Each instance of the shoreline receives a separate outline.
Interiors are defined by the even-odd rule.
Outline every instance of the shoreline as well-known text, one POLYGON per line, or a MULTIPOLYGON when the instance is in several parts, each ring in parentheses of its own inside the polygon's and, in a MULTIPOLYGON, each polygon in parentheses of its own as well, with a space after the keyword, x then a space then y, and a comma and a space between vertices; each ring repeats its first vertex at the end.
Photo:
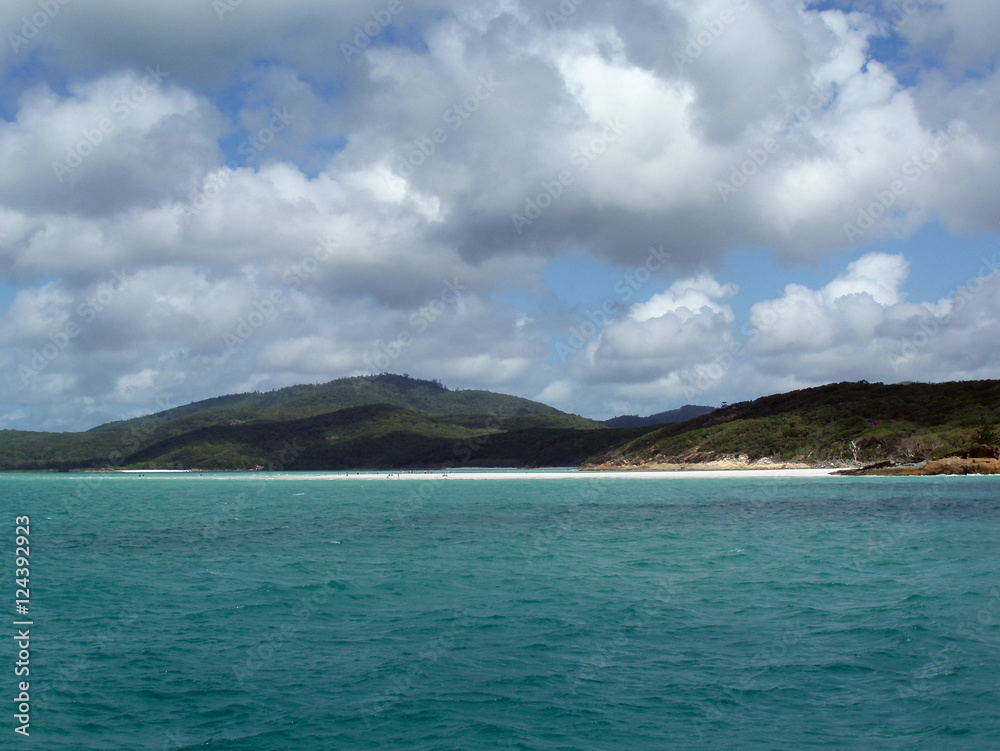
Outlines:
POLYGON ((843 476, 889 476, 893 477, 910 476, 983 476, 1000 474, 1000 460, 993 458, 946 457, 941 459, 932 460, 917 464, 903 464, 887 466, 877 465, 853 469, 845 469, 838 473, 843 476))
POLYGON ((111 474, 127 474, 132 476, 148 474, 160 477, 174 475, 202 476, 213 475, 212 479, 250 480, 264 478, 271 480, 375 481, 414 481, 534 479, 559 480, 588 478, 617 479, 632 478, 643 479, 666 478, 710 478, 819 477, 833 476, 840 468, 783 467, 770 469, 760 468, 736 469, 677 469, 579 470, 575 469, 561 470, 550 469, 493 471, 487 470, 383 471, 323 472, 319 471, 287 472, 246 471, 224 472, 189 470, 118 470, 111 474))
POLYGON ((984 466, 985 462, 977 461, 966 466, 942 468, 912 465, 872 468, 841 466, 824 467, 790 466, 721 468, 710 463, 699 465, 652 465, 624 468, 550 468, 527 470, 520 469, 398 470, 336 470, 332 471, 312 470, 224 470, 128 469, 84 470, 65 472, 8 470, 0 474, 95 475, 161 478, 186 477, 220 480, 305 480, 344 481, 470 480, 602 478, 606 479, 701 478, 791 478, 850 477, 985 476, 1000 474, 1000 466, 984 466))
POLYGON ((742 458, 730 458, 698 462, 649 462, 633 465, 623 465, 612 463, 607 463, 596 465, 585 465, 580 467, 580 471, 593 472, 709 472, 715 471, 748 472, 764 472, 825 470, 838 471, 851 468, 844 466, 825 466, 800 462, 782 462, 762 461, 750 462, 742 458))
POLYGON ((197 470, 177 469, 148 469, 144 470, 140 469, 121 469, 119 470, 111 470, 109 471, 127 474, 149 473, 164 474, 187 473, 198 471, 197 470))

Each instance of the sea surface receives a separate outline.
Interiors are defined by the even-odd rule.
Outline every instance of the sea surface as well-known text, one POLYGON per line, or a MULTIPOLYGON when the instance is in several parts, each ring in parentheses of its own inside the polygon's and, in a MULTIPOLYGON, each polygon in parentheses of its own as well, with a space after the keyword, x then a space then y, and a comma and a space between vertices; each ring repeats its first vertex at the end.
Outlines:
POLYGON ((253 473, 164 475, 0 474, 4 633, 15 634, 15 516, 30 515, 30 737, 15 734, 17 644, 9 637, 0 648, 3 699, 0 748, 71 751, 140 749, 213 751, 383 749, 617 749, 999 749, 1000 737, 1000 480, 994 477, 922 478, 605 478, 599 474, 471 480, 460 475, 359 479, 253 473))

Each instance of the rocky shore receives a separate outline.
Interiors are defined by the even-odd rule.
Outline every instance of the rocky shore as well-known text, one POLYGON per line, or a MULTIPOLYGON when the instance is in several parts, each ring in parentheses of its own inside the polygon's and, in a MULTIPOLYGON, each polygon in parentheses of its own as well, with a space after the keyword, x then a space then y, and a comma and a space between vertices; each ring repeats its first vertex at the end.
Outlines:
POLYGON ((973 446, 964 451, 956 452, 943 458, 929 460, 917 463, 897 463, 886 461, 856 469, 842 470, 835 474, 858 476, 921 476, 944 475, 977 475, 1000 474, 1000 446, 973 446))

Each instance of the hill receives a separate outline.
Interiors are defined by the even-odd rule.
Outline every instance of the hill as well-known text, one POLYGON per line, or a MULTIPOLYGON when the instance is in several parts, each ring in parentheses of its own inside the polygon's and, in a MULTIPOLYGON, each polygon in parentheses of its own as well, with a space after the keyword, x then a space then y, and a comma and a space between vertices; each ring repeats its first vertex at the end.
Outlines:
POLYGON ((610 467, 691 464, 744 456, 748 461, 801 462, 813 465, 843 465, 890 461, 915 461, 941 457, 968 446, 980 423, 996 423, 1000 417, 1000 381, 953 382, 938 384, 872 384, 864 382, 841 383, 760 398, 756 400, 734 404, 686 422, 657 428, 593 457, 590 464, 610 467))
POLYGON ((336 409, 374 404, 386 404, 439 414, 497 414, 516 415, 542 414, 555 416, 566 414, 547 405, 518 397, 481 390, 450 391, 439 382, 412 378, 406 375, 385 374, 343 378, 321 384, 298 385, 267 392, 252 392, 216 397, 163 411, 147 417, 109 423, 91 429, 97 431, 129 429, 151 418, 161 423, 193 415, 229 410, 228 415, 237 415, 242 411, 275 419, 311 416, 336 409))
POLYGON ((636 415, 624 415, 602 421, 608 427, 643 427, 684 422, 714 411, 716 407, 685 405, 677 409, 666 411, 643 417, 636 415))
POLYGON ((0 430, 0 470, 154 469, 290 469, 313 470, 434 468, 466 466, 503 467, 585 466, 599 468, 676 466, 736 459, 738 464, 764 462, 838 466, 940 459, 968 447, 979 428, 1000 422, 1000 381, 923 384, 842 383, 774 395, 731 405, 681 422, 654 426, 611 427, 532 401, 485 391, 450 391, 437 382, 385 374, 275 390, 218 397, 136 419, 111 423, 80 433, 42 433, 0 430))
POLYGON ((575 466, 612 443, 636 436, 636 431, 560 427, 536 417, 456 416, 440 416, 384 404, 342 409, 312 417, 275 423, 254 422, 231 426, 216 425, 189 432, 154 444, 127 457, 129 466, 139 468, 268 469, 319 470, 437 468, 462 466, 513 467, 575 466))
POLYGON ((450 391, 438 382, 382 373, 381 375, 341 379, 324 384, 295 386, 264 393, 256 392, 212 398, 140 418, 109 423, 81 433, 43 433, 0 430, 0 468, 11 470, 67 470, 113 468, 166 468, 251 469, 257 467, 312 469, 435 467, 458 465, 474 458, 486 466, 531 466, 575 464, 632 434, 617 434, 594 422, 527 399, 485 391, 450 391), (487 440, 498 434, 510 434, 503 440, 487 440))

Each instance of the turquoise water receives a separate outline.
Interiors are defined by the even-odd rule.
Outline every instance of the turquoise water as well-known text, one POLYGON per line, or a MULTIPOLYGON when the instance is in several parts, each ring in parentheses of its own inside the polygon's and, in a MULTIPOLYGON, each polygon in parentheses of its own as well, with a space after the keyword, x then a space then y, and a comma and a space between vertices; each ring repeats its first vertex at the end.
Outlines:
MULTIPOLYGON (((13 700, 5 704, 0 749, 317 749, 1000 749, 1000 485, 995 478, 604 478, 594 475, 564 479, 331 480, 253 475, 117 476, 2 475, 0 493, 8 633, 14 618, 14 516, 31 515, 31 738, 14 734, 13 700)), ((4 698, 15 698, 15 641, 8 638, 0 653, 4 698)))

